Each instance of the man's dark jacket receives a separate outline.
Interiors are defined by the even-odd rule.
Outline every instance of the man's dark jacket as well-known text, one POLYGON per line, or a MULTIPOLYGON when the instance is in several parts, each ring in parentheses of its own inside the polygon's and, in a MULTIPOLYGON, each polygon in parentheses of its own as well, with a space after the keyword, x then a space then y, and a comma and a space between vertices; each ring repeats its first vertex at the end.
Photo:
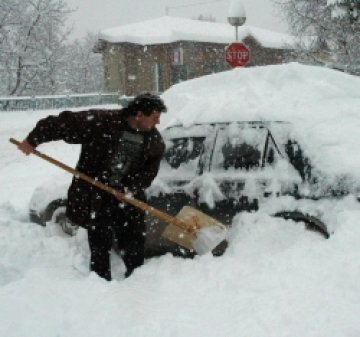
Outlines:
MULTIPOLYGON (((136 198, 144 199, 144 191, 151 183, 158 173, 159 165, 165 149, 164 141, 156 128, 145 132, 138 131, 131 129, 126 121, 122 116, 122 110, 91 110, 79 112, 64 111, 57 116, 49 116, 39 121, 35 127, 29 134, 26 139, 34 147, 46 142, 60 140, 73 144, 82 144, 79 160, 76 167, 77 170, 99 180, 105 184, 109 184, 110 169, 115 153, 124 132, 129 132, 143 135, 143 144, 141 158, 132 164, 128 172, 121 180, 121 190, 132 192, 136 198)), ((84 227, 96 225, 98 212, 104 202, 111 196, 86 182, 74 177, 68 192, 67 216, 75 223, 84 227)))

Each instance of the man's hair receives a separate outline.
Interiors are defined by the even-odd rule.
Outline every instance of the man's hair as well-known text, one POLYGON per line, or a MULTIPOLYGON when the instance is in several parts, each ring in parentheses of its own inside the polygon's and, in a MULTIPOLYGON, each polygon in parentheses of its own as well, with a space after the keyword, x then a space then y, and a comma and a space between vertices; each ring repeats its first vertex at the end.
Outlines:
POLYGON ((138 95, 132 100, 131 100, 126 108, 124 108, 124 114, 127 116, 135 116, 140 110, 145 116, 150 116, 154 111, 161 112, 166 112, 167 109, 162 99, 157 95, 146 92, 138 95))

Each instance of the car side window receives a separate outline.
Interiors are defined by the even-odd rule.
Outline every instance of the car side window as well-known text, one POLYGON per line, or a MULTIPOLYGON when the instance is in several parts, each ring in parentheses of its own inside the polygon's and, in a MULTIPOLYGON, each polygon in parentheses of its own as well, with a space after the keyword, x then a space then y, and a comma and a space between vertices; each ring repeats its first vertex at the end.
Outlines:
POLYGON ((212 161, 211 170, 219 170, 244 169, 246 170, 258 167, 260 166, 265 142, 266 135, 265 130, 259 128, 232 124, 225 127, 219 131, 214 150, 212 161))
POLYGON ((186 137, 182 138, 175 138, 170 140, 167 144, 167 150, 164 156, 164 158, 167 162, 172 168, 179 168, 182 164, 190 162, 192 160, 199 158, 203 150, 205 137, 186 137))
POLYGON ((230 168, 236 168, 234 169, 243 168, 248 169, 259 166, 259 161, 261 156, 260 151, 251 145, 246 143, 236 144, 231 144, 230 142, 226 142, 222 148, 222 151, 224 159, 223 166, 226 170, 230 168))

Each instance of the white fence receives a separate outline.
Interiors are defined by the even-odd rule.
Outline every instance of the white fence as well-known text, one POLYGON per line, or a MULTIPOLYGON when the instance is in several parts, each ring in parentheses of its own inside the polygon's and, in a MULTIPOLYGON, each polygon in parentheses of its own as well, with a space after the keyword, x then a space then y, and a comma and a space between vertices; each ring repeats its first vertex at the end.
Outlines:
POLYGON ((116 104, 122 105, 127 99, 119 95, 119 93, 91 93, 89 94, 67 95, 41 96, 25 97, 0 97, 0 111, 30 110, 58 109, 97 105, 116 104))

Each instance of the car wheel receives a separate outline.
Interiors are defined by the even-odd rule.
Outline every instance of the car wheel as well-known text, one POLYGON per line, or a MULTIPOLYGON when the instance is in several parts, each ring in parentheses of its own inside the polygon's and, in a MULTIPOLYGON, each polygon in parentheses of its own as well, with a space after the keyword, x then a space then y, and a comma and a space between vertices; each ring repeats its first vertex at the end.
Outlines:
POLYGON ((44 220, 40 214, 35 210, 30 209, 29 214, 29 218, 31 222, 38 224, 42 226, 45 226, 46 224, 44 221, 44 220))
POLYGON ((58 207, 65 206, 66 204, 66 199, 56 199, 52 201, 46 206, 46 208, 40 211, 32 209, 30 209, 29 213, 30 221, 39 224, 43 226, 46 226, 46 222, 50 221, 52 219, 54 212, 58 207))
POLYGON ((66 199, 57 199, 49 203, 46 209, 42 215, 42 221, 45 226, 46 222, 51 221, 60 225, 65 233, 72 236, 76 234, 78 230, 79 226, 72 223, 66 216, 66 199))
POLYGON ((274 214, 272 215, 274 216, 283 218, 287 220, 289 219, 294 221, 297 222, 304 222, 306 226, 306 229, 316 232, 320 234, 325 238, 327 239, 331 236, 330 235, 326 226, 321 220, 315 217, 308 214, 305 214, 299 211, 281 211, 274 214))
POLYGON ((64 206, 60 206, 54 211, 52 220, 56 223, 58 223, 61 227, 64 232, 65 233, 71 236, 77 235, 76 234, 80 226, 76 225, 69 220, 66 215, 66 207, 64 206))
POLYGON ((44 225, 49 221, 53 219, 54 212, 60 207, 65 207, 66 205, 66 199, 58 199, 51 201, 47 206, 45 210, 40 214, 40 216, 44 225))

